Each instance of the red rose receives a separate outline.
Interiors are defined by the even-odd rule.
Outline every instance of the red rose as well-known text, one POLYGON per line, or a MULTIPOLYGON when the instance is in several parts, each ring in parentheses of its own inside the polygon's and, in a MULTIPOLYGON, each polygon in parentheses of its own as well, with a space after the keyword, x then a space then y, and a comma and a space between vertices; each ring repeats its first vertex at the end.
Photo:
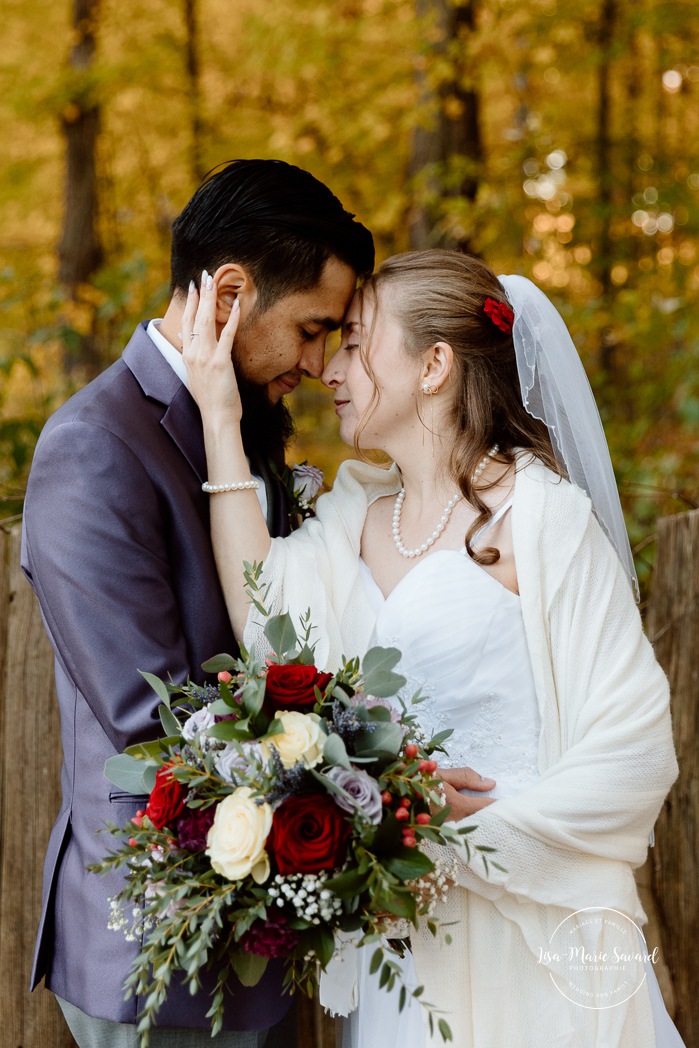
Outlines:
POLYGON ((275 860, 280 874, 284 876, 296 873, 314 873, 324 869, 334 869, 342 864, 346 856, 347 844, 351 829, 349 824, 332 798, 327 794, 303 794, 290 797, 279 806, 274 814, 272 827, 267 846, 275 860))
POLYGON ((316 701, 314 690, 317 686, 322 692, 332 678, 332 673, 320 673, 315 666, 295 665, 275 665, 269 667, 266 680, 265 704, 270 714, 279 710, 306 712, 312 711, 316 701))
POLYGON ((172 827, 174 822, 183 810, 187 788, 181 783, 176 780, 171 771, 174 762, 170 762, 159 769, 156 775, 156 780, 146 808, 146 814, 156 829, 161 829, 166 825, 172 827))

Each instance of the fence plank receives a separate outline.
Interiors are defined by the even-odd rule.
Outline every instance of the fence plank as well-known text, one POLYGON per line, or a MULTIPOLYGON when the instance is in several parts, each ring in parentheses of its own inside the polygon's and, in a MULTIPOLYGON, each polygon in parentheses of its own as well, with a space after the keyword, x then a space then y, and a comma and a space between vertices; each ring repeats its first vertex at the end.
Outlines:
POLYGON ((52 995, 42 987, 30 995, 27 989, 40 903, 43 859, 51 827, 58 809, 61 753, 58 710, 53 683, 53 657, 43 629, 37 603, 20 569, 20 527, 15 527, 8 536, 3 532, 3 588, 0 592, 5 611, 5 627, 0 620, 0 636, 5 629, 3 688, 1 693, 0 792, 0 984, 3 988, 2 1043, 9 1048, 71 1048, 74 1044, 52 995))
POLYGON ((687 1045, 699 1045, 699 1011, 694 1004, 699 973, 699 959, 696 948, 699 937, 699 908, 697 904, 697 885, 699 881, 699 810, 697 806, 699 775, 699 662, 696 655, 699 638, 699 510, 661 519, 658 523, 658 543, 652 593, 647 622, 649 635, 657 656, 669 679, 672 692, 673 730, 681 773, 661 814, 656 829, 656 845, 652 852, 652 884, 660 914, 663 950, 672 974, 677 1008, 675 1021, 687 1045))

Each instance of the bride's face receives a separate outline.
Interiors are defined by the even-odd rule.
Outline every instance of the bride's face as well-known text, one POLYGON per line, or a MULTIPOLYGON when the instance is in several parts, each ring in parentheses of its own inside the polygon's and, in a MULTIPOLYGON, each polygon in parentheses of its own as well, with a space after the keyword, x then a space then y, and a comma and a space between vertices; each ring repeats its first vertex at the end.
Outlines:
POLYGON ((365 295, 361 311, 359 294, 355 294, 346 314, 342 332, 342 345, 329 361, 322 375, 322 382, 333 390, 336 410, 340 420, 340 437, 351 445, 358 427, 362 421, 359 443, 362 448, 382 449, 394 455, 396 446, 410 433, 419 427, 416 403, 420 364, 405 351, 401 325, 370 295, 365 295), (371 371, 365 366, 364 356, 371 371))

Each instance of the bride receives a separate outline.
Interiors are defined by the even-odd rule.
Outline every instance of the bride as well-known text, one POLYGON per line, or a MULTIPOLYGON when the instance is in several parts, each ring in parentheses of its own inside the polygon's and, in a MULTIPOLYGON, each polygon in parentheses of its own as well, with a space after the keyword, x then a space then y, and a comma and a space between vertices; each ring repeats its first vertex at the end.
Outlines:
MULTIPOLYGON (((413 980, 449 1022, 457 1048, 537 1048, 548 1045, 594 1048, 668 1048, 682 1043, 665 1011, 639 925, 644 919, 632 872, 643 862, 655 819, 676 774, 666 680, 644 635, 634 600, 633 566, 608 452, 592 394, 564 323, 544 295, 523 277, 496 278, 482 261, 455 252, 429 251, 390 258, 356 294, 345 318, 342 345, 326 366, 322 381, 333 391, 341 436, 357 450, 380 449, 392 459, 390 469, 355 460, 342 464, 333 490, 318 501, 317 514, 287 539, 269 539, 240 438, 241 404, 230 359, 235 332, 251 305, 236 299, 225 326, 217 316, 216 279, 204 273, 200 293, 191 289, 181 329, 190 388, 202 411, 210 483, 212 540, 233 628, 249 649, 264 642, 262 624, 244 594, 242 561, 263 561, 268 607, 298 616, 309 610, 318 632, 317 663, 328 668, 376 643, 400 648, 407 696, 420 688, 429 698, 415 709, 426 732, 453 728, 440 772, 452 818, 477 823, 471 841, 492 848, 497 867, 459 853, 453 886, 437 917, 451 924, 451 945, 420 931, 412 938, 413 980), (473 766, 493 777, 481 781, 473 766)), ((346 1027, 344 1043, 364 1048, 418 1048, 442 1043, 424 1028, 417 1005, 398 1016, 395 1003, 360 973, 361 1005, 346 1027)))

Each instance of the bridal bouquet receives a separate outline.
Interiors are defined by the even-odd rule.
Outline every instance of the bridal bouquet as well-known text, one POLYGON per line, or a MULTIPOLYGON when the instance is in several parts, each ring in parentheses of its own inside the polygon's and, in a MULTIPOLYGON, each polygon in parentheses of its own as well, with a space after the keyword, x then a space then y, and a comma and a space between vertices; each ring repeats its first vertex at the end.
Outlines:
MULTIPOLYGON (((222 1028, 224 990, 232 974, 249 987, 260 979, 270 958, 283 958, 288 988, 312 993, 336 950, 336 934, 353 933, 359 943, 376 942, 371 968, 389 990, 400 980, 400 969, 390 949, 380 945, 387 920, 426 921, 437 932, 430 911, 449 885, 446 868, 428 858, 419 844, 465 843, 467 830, 446 826, 432 756, 450 732, 425 739, 408 705, 388 702, 406 682, 392 670, 401 656, 396 649, 371 648, 361 661, 349 658, 335 674, 315 667, 309 618, 296 630, 288 614, 267 619, 268 658, 261 662, 243 651, 239 659, 219 654, 203 666, 219 683, 174 685, 144 672, 161 701, 159 711, 165 737, 131 747, 106 763, 106 776, 128 792, 150 795, 147 804, 126 827, 108 826, 120 846, 90 870, 103 873, 124 866, 126 886, 111 902, 111 927, 143 942, 124 989, 145 999, 138 1028, 143 1045, 175 972, 182 972, 193 993, 200 987, 200 971, 207 966, 217 973, 210 1013, 213 1034, 222 1028)), ((245 566, 254 603, 264 611, 257 585, 259 566, 245 566)), ((437 1023, 445 1041, 452 1037, 444 1018, 437 1023)), ((401 985, 401 1007, 409 990, 401 985)))

